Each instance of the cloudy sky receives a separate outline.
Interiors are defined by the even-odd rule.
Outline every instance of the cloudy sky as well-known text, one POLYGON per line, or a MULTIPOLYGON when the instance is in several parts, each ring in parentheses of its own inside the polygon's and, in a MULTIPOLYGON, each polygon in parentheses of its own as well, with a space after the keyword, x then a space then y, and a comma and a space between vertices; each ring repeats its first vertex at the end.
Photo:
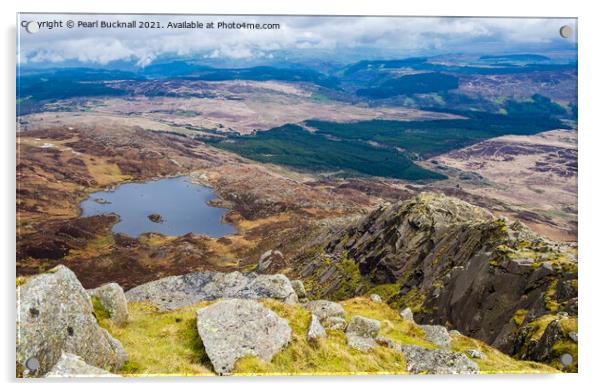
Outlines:
POLYGON ((438 18, 396 17, 313 17, 261 16, 95 15, 21 14, 20 21, 63 21, 63 27, 50 29, 42 26, 39 32, 30 35, 23 26, 18 28, 18 56, 21 64, 58 65, 70 62, 105 65, 120 61, 143 66, 163 57, 180 57, 202 59, 220 59, 267 62, 276 57, 335 59, 339 57, 348 62, 369 58, 397 58, 418 55, 431 55, 457 53, 485 54, 521 52, 575 54, 577 33, 567 40, 559 36, 559 27, 567 24, 576 32, 577 28, 575 19, 438 18), (279 23, 280 30, 179 29, 166 28, 169 21, 174 22, 214 22, 279 23), (161 29, 86 29, 77 27, 78 21, 155 21, 166 27, 161 29), (69 19, 77 25, 73 29, 65 27, 69 19))

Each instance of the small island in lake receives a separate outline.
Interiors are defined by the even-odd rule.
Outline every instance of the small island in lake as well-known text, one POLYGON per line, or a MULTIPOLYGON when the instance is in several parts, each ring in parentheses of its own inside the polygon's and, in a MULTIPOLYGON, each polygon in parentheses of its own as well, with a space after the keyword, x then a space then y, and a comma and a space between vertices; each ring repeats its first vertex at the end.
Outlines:
POLYGON ((155 223, 163 223, 164 221, 161 215, 160 214, 152 213, 153 214, 149 214, 148 217, 149 220, 155 223))

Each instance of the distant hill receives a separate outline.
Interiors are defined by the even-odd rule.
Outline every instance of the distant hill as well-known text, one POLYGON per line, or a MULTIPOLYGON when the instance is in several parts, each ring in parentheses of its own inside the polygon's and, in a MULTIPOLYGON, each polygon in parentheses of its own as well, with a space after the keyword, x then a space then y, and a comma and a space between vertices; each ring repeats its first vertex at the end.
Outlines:
POLYGON ((546 56, 534 54, 514 54, 510 55, 485 55, 480 57, 481 60, 487 60, 508 61, 523 61, 528 62, 551 61, 551 58, 546 56))

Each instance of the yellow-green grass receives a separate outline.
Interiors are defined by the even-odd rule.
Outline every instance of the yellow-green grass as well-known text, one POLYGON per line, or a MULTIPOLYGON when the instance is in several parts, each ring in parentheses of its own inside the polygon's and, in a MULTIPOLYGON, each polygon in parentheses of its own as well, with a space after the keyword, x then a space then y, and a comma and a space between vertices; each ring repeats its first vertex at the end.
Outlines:
POLYGON ((127 325, 123 327, 116 326, 108 319, 101 319, 99 323, 122 343, 129 356, 129 360, 119 373, 126 375, 185 376, 190 375, 212 375, 211 365, 206 355, 196 328, 196 310, 205 306, 210 303, 204 303, 165 313, 158 312, 154 306, 146 303, 129 303, 129 320, 127 325))
POLYGON ((401 353, 382 347, 377 347, 367 354, 347 346, 344 331, 329 330, 327 338, 320 339, 314 343, 308 343, 306 336, 309 325, 311 314, 300 305, 291 305, 272 300, 265 300, 261 303, 288 321, 293 333, 291 343, 279 353, 275 355, 270 364, 255 357, 246 357, 237 362, 234 374, 245 375, 335 375, 358 374, 396 374, 405 373, 405 360, 401 353))
POLYGON ((381 328, 378 334, 399 343, 417 345, 433 349, 438 347, 424 338, 424 331, 413 322, 403 320, 397 311, 393 309, 384 303, 373 302, 367 298, 363 297, 359 297, 341 302, 346 312, 348 322, 353 315, 360 315, 369 318, 381 320, 381 328))
MULTIPOLYGON (((95 313, 100 324, 121 341, 129 355, 129 361, 119 373, 128 376, 160 375, 197 376, 214 374, 211 363, 206 354, 196 328, 196 310, 210 304, 206 302, 169 312, 159 312, 153 305, 146 303, 129 303, 129 323, 122 328, 113 324, 99 302, 93 302, 95 313)), ((301 304, 286 304, 273 300, 267 299, 260 302, 287 320, 292 330, 292 341, 281 351, 268 363, 256 357, 246 357, 237 361, 233 375, 339 375, 362 374, 404 374, 406 366, 404 354, 379 345, 366 354, 347 346, 344 331, 328 330, 328 336, 310 344, 306 337, 311 315, 301 304)), ((348 321, 354 314, 381 320, 381 335, 400 343, 419 345, 428 348, 437 347, 425 339, 423 330, 412 322, 403 320, 396 311, 384 303, 375 303, 366 298, 355 298, 341 302, 346 312, 348 321)), ((553 368, 540 364, 516 360, 478 341, 463 336, 453 337, 452 350, 459 351, 474 348, 488 354, 486 359, 476 360, 484 373, 512 373, 557 372, 553 368)))
POLYGON ((472 358, 479 366, 481 373, 490 374, 498 374, 502 373, 509 374, 536 373, 560 373, 554 368, 537 362, 517 360, 480 341, 463 336, 453 335, 452 340, 451 347, 453 351, 465 352, 470 349, 478 350, 485 353, 486 357, 481 359, 472 358))

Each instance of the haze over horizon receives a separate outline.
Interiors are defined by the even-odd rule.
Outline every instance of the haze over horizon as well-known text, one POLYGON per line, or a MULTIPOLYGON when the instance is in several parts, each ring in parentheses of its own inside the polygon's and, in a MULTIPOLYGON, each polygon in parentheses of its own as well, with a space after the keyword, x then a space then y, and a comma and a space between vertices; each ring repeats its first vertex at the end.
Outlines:
POLYGON ((179 59, 200 61, 209 64, 236 66, 266 64, 282 62, 328 62, 349 63, 366 59, 390 59, 417 56, 432 56, 456 54, 477 55, 512 53, 538 53, 568 61, 577 60, 577 19, 518 18, 404 17, 227 16, 177 15, 94 15, 20 14, 20 21, 70 20, 79 21, 157 21, 164 26, 169 22, 195 21, 200 22, 275 23, 281 25, 278 30, 184 29, 99 29, 66 28, 42 29, 37 34, 28 34, 22 26, 18 30, 19 44, 17 50, 18 64, 37 67, 84 66, 109 67, 143 67, 155 62, 179 59), (570 25, 575 33, 572 38, 562 39, 557 31, 561 25, 570 25))

